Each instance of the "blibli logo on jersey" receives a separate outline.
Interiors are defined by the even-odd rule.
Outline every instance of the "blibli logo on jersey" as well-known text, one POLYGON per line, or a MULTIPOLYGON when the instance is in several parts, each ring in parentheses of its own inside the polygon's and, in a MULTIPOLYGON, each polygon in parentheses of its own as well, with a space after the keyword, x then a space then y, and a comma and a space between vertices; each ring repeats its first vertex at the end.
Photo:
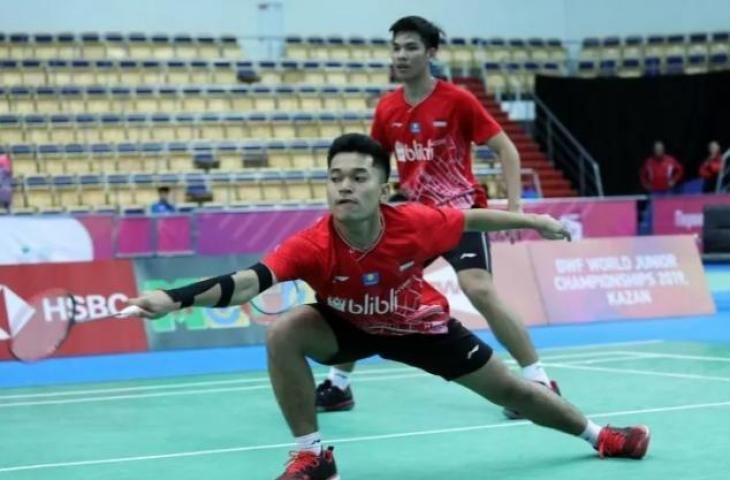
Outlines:
POLYGON ((429 139, 425 146, 419 142, 415 140, 409 145, 404 144, 400 142, 396 142, 395 146, 395 150, 397 161, 401 162, 420 161, 432 161, 434 158, 434 148, 433 141, 429 139))
POLYGON ((380 276, 378 272, 370 272, 372 273, 367 273, 362 275, 362 281, 365 286, 373 286, 378 284, 380 280, 380 276))
POLYGON ((394 289, 391 288, 388 299, 384 299, 379 296, 371 296, 367 293, 360 303, 354 300, 337 297, 327 297, 327 302, 328 306, 341 312, 357 315, 382 315, 394 312, 398 309, 397 297, 394 289))

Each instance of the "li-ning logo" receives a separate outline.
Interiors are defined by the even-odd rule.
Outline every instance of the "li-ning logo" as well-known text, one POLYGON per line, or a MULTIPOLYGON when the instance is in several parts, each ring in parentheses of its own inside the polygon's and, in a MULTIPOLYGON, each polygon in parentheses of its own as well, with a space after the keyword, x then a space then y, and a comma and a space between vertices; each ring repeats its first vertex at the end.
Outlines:
POLYGON ((425 146, 415 140, 412 141, 411 145, 404 144, 400 142, 396 142, 395 146, 395 150, 397 161, 401 162, 420 161, 430 161, 434 160, 434 146, 433 141, 429 139, 425 146))
POLYGON ((362 301, 358 302, 352 299, 347 299, 339 297, 327 297, 327 304, 332 308, 339 311, 356 315, 381 315, 394 312, 398 307, 396 291, 391 288, 388 299, 383 299, 379 296, 371 296, 367 294, 363 297, 362 301))

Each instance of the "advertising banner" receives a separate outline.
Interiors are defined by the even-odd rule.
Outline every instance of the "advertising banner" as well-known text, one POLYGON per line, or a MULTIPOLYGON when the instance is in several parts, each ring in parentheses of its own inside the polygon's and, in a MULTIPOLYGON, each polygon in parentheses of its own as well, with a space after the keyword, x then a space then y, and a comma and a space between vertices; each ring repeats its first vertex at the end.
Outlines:
MULTIPOLYGON (((23 325, 12 325, 10 311, 24 306, 25 302, 38 293, 55 288, 61 288, 73 294, 77 302, 77 324, 71 331, 66 341, 57 352, 55 356, 69 356, 146 351, 147 344, 142 320, 137 318, 117 319, 105 318, 122 308, 126 299, 137 294, 132 265, 127 261, 101 261, 97 262, 77 262, 31 265, 0 266, 0 359, 9 359, 9 343, 19 332, 13 330, 23 325)), ((49 304, 44 307, 49 309, 47 316, 52 321, 66 321, 64 314, 62 319, 54 314, 60 306, 49 304)))
POLYGON ((549 323, 567 323, 603 320, 713 314, 716 308, 708 288, 697 249, 691 236, 653 236, 604 239, 588 239, 578 242, 531 242, 528 247, 535 276, 549 323))
MULTIPOLYGON (((146 325, 150 350, 217 347, 264 343, 266 326, 280 314, 296 305, 314 301, 314 294, 304 282, 285 282, 268 290, 245 305, 226 308, 190 308, 169 314, 146 325)), ((209 277, 243 269, 259 260, 259 255, 228 255, 211 257, 181 257, 139 259, 134 262, 140 291, 174 288, 209 277)))
POLYGON ((722 204, 730 204, 730 194, 717 194, 715 195, 672 196, 652 198, 653 215, 652 213, 653 233, 662 235, 673 234, 701 234, 703 225, 703 209, 705 205, 722 204))

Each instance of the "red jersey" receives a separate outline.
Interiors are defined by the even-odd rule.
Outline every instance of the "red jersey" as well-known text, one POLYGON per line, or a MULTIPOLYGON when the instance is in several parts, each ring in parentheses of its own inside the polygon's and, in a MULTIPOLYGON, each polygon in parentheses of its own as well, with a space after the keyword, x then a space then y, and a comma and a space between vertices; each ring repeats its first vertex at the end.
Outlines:
POLYGON ((423 279, 424 263, 456 247, 462 236, 464 225, 464 215, 462 211, 450 208, 435 208, 417 204, 406 204, 398 206, 382 205, 380 210, 383 226, 381 237, 370 251, 360 251, 347 244, 334 228, 332 215, 325 216, 314 225, 292 236, 264 258, 263 262, 272 270, 278 281, 303 279, 315 290, 319 301, 336 310, 340 316, 365 332, 381 335, 399 335, 415 333, 430 334, 446 333, 449 316, 448 300, 423 279))
POLYGON ((705 160, 701 165, 699 171, 699 175, 706 180, 715 180, 720 172, 722 161, 722 156, 723 155, 719 154, 714 157, 711 157, 705 160))
POLYGON ((501 128, 472 94, 459 86, 438 79, 432 92, 417 105, 412 106, 406 102, 403 87, 385 95, 377 105, 370 135, 389 151, 395 153, 402 192, 411 200, 434 206, 448 206, 456 208, 486 207, 486 193, 475 177, 472 168, 471 149, 472 143, 482 144, 500 132, 501 128))
POLYGON ((642 185, 651 192, 663 192, 671 189, 680 181, 684 174, 684 167, 672 156, 666 154, 658 158, 654 156, 648 158, 642 166, 640 174, 642 185))

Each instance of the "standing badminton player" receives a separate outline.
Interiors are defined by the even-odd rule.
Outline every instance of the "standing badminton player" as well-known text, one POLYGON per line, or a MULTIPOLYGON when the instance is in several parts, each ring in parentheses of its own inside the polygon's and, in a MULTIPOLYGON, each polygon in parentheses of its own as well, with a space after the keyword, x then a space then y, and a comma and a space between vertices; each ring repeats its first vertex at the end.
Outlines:
MULTIPOLYGON (((472 171, 471 144, 486 144, 500 158, 507 187, 509 212, 521 212, 521 183, 519 154, 509 138, 473 95, 462 88, 431 76, 429 62, 437 54, 442 32, 434 24, 420 17, 412 16, 399 19, 392 26, 392 61, 395 74, 402 87, 383 97, 376 108, 371 136, 396 157, 401 192, 411 201, 433 206, 445 206, 462 209, 487 207, 487 195, 472 171)), ((481 232, 467 232, 455 248, 443 254, 456 273, 460 287, 472 304, 487 321, 493 333, 517 361, 525 378, 542 384, 559 393, 557 385, 548 378, 527 330, 519 318, 498 296, 493 282, 488 234, 481 232)), ((349 410, 354 406, 349 375, 355 364, 349 363, 332 367, 326 380, 317 387, 316 401, 319 411, 349 410)), ((507 409, 503 411, 508 418, 520 418, 520 413, 507 409)))

